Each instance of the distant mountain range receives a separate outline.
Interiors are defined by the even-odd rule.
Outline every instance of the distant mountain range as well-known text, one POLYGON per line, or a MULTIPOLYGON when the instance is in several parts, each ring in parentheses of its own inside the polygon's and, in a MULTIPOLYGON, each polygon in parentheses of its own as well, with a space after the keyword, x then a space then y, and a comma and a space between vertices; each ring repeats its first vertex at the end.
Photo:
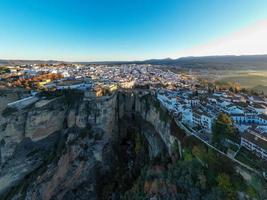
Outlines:
POLYGON ((153 59, 141 61, 116 61, 94 62, 68 62, 52 60, 46 60, 48 61, 40 60, 0 60, 0 65, 15 65, 32 64, 36 63, 41 64, 65 63, 69 63, 92 64, 144 64, 163 65, 176 67, 183 68, 197 68, 202 69, 200 68, 217 69, 267 69, 267 55, 246 55, 242 56, 216 56, 194 57, 184 57, 176 59, 172 59, 168 58, 164 59, 153 59))

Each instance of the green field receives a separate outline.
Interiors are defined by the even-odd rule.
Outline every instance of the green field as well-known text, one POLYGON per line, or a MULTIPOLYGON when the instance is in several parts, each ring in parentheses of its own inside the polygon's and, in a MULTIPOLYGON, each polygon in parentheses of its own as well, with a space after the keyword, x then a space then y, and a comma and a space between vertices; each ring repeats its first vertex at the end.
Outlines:
POLYGON ((262 90, 266 95, 267 93, 267 70, 263 70, 265 71, 249 71, 239 72, 234 71, 231 73, 223 74, 218 77, 216 81, 219 84, 227 84, 231 85, 238 84, 242 88, 252 89, 252 90, 261 92, 262 90))

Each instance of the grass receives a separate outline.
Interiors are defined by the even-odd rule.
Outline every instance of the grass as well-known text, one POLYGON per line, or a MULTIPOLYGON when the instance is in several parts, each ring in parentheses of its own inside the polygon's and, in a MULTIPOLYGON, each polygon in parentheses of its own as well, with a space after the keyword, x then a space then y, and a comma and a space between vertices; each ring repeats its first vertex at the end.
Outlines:
POLYGON ((267 91, 267 71, 265 70, 261 70, 263 71, 247 71, 239 72, 237 71, 230 74, 223 74, 216 82, 217 85, 219 86, 223 86, 228 87, 232 86, 232 87, 237 84, 242 88, 252 89, 252 90, 261 92, 262 90, 266 95, 267 91))
POLYGON ((220 81, 225 82, 236 83, 240 84, 241 87, 246 87, 250 88, 255 87, 259 85, 263 85, 266 86, 267 84, 267 76, 261 75, 239 75, 241 76, 236 76, 226 77, 220 80, 220 81))
POLYGON ((214 74, 213 71, 205 72, 206 73, 201 72, 198 76, 202 81, 207 82, 207 80, 214 83, 215 86, 222 88, 231 88, 229 87, 241 89, 243 88, 246 89, 250 91, 251 90, 259 93, 260 94, 261 94, 263 90, 264 94, 267 94, 267 70, 226 70, 228 71, 222 70, 217 70, 214 74))

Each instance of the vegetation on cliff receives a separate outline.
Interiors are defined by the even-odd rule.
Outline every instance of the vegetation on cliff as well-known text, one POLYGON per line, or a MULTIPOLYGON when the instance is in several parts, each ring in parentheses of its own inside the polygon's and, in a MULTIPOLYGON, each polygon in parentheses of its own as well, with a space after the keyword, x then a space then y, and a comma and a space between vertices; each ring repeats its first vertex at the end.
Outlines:
MULTIPOLYGON (((178 140, 172 144, 170 157, 167 152, 154 142, 157 135, 145 135, 151 133, 158 133, 153 126, 145 126, 145 117, 135 112, 139 102, 131 104, 125 104, 129 100, 126 95, 122 94, 117 102, 117 107, 114 112, 118 112, 114 121, 117 127, 111 132, 103 132, 88 122, 87 127, 82 129, 75 126, 71 128, 66 127, 65 131, 53 146, 48 151, 39 153, 34 151, 27 155, 30 159, 33 155, 43 157, 42 164, 31 172, 16 186, 11 190, 7 197, 11 198, 20 193, 22 198, 32 187, 37 191, 42 187, 33 185, 41 177, 49 174, 49 169, 62 169, 63 165, 58 165, 58 161, 63 158, 69 148, 75 154, 70 154, 73 159, 66 167, 66 177, 76 183, 69 188, 64 188, 64 180, 58 184, 53 184, 54 196, 58 195, 62 190, 69 190, 67 194, 75 194, 77 198, 94 192, 98 199, 109 199, 112 195, 112 199, 135 199, 139 200, 152 198, 161 199, 235 199, 239 197, 261 199, 265 199, 262 179, 257 179, 259 187, 250 184, 241 177, 236 171, 236 167, 232 161, 209 148, 195 138, 186 136, 185 132, 177 126, 176 122, 170 117, 168 113, 152 95, 145 95, 140 98, 141 110, 156 112, 155 124, 162 120, 171 126, 165 126, 165 130, 170 127, 170 134, 178 140), (92 172, 91 168, 85 168, 83 172, 77 170, 85 164, 95 164, 96 171, 89 175, 84 172, 92 172), (159 152, 158 156, 153 159, 149 156, 151 142, 155 152, 159 152), (96 178, 95 185, 90 185, 90 192, 88 192, 89 185, 88 180, 96 178), (111 140, 106 141, 108 134, 113 134, 111 140), (120 109, 125 109, 120 113, 124 116, 119 115, 120 109), (96 191, 91 190, 96 185, 96 191), (79 176, 75 172, 81 172, 79 176), (80 177, 86 177, 83 181, 80 177), (75 188, 73 193, 72 188, 75 188)), ((59 91, 55 93, 45 92, 40 94, 48 98, 60 97, 69 108, 76 105, 83 96, 76 91, 59 91)), ((231 122, 226 116, 221 116, 216 128, 219 134, 232 133, 231 122)), ((88 115, 94 113, 96 118, 99 114, 98 109, 102 104, 97 107, 95 102, 88 102, 75 111, 88 115)), ((55 173, 50 171, 51 178, 55 173)))
POLYGON ((143 168, 141 174, 130 190, 125 193, 124 199, 147 199, 153 197, 160 199, 224 199, 233 200, 238 198, 238 196, 242 197, 260 199, 264 198, 263 196, 263 192, 247 184, 241 176, 235 171, 233 163, 228 159, 209 149, 194 138, 188 137, 185 142, 186 146, 183 151, 183 158, 179 160, 166 161, 166 158, 162 158, 149 164, 143 168))

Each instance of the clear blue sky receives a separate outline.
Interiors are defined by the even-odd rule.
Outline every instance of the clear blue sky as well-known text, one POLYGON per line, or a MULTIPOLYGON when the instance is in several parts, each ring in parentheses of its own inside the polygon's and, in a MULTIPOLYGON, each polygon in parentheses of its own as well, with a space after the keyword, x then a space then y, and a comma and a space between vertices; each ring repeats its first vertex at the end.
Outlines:
POLYGON ((0 58, 21 59, 52 59, 81 61, 104 60, 134 60, 152 58, 162 58, 170 56, 175 56, 175 52, 186 50, 224 36, 263 19, 267 19, 267 0, 261 0, 139 0, 25 0, 0 0, 0 58))

